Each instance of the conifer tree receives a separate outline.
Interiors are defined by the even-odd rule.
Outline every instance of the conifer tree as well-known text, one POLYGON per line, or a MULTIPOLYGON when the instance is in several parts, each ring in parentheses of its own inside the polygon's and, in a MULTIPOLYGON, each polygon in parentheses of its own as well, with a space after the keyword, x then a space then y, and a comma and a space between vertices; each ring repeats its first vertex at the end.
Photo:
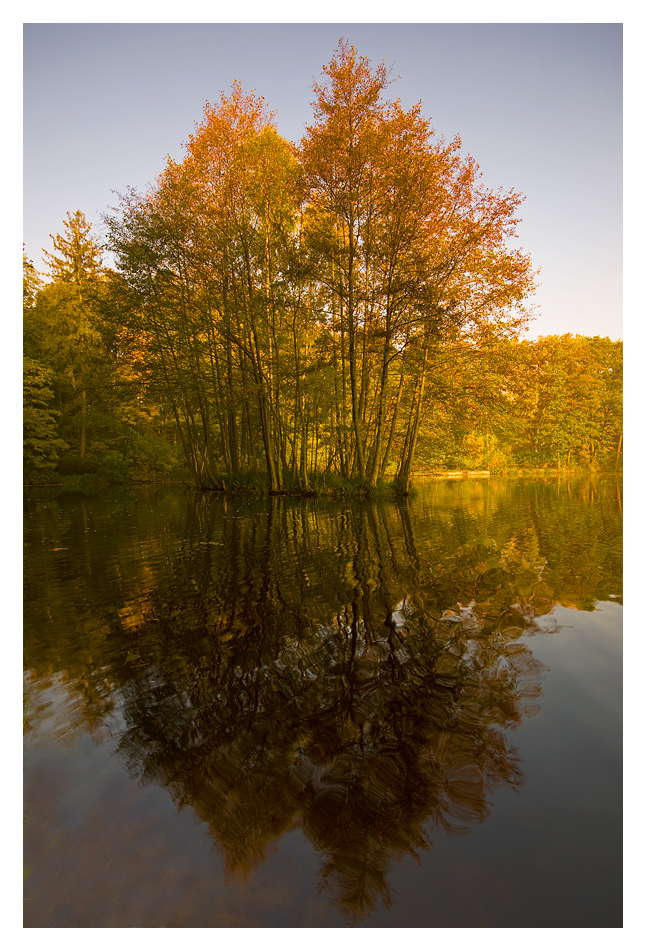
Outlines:
POLYGON ((78 437, 79 454, 82 459, 86 454, 88 403, 88 389, 92 387, 92 364, 101 348, 101 339, 96 327, 96 307, 98 287, 103 274, 100 245, 91 235, 92 225, 78 209, 72 214, 68 212, 63 224, 64 234, 51 236, 54 248, 59 254, 43 252, 52 280, 39 294, 35 312, 41 325, 40 332, 42 349, 48 356, 56 375, 54 382, 60 402, 64 404, 64 421, 68 418, 68 426, 78 437))
POLYGON ((87 222, 85 215, 78 210, 72 214, 69 210, 63 223, 64 235, 50 235, 55 251, 60 252, 60 257, 52 253, 44 251, 44 258, 49 268, 52 280, 73 284, 80 289, 86 288, 89 282, 97 278, 101 270, 101 248, 91 234, 92 223, 87 222))

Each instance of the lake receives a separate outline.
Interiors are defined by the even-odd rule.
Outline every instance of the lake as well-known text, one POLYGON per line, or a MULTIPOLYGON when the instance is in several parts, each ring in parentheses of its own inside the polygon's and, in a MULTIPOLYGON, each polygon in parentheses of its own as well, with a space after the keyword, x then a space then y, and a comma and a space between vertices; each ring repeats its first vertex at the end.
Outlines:
POLYGON ((622 486, 612 479, 578 480, 419 480, 411 499, 379 503, 201 494, 170 487, 115 488, 93 496, 46 490, 26 490, 24 542, 24 806, 25 927, 620 927, 622 923, 622 486))

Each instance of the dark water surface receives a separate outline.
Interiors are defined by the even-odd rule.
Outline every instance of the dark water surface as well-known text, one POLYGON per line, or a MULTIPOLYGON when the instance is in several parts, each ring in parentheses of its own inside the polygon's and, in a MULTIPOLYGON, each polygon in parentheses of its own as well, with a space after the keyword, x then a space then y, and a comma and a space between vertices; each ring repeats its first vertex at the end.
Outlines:
POLYGON ((25 499, 25 861, 31 869, 25 883, 24 923, 31 927, 225 927, 229 926, 616 927, 621 925, 621 495, 616 482, 492 481, 423 482, 410 502, 380 504, 207 496, 168 489, 113 490, 94 497, 33 490, 25 499))

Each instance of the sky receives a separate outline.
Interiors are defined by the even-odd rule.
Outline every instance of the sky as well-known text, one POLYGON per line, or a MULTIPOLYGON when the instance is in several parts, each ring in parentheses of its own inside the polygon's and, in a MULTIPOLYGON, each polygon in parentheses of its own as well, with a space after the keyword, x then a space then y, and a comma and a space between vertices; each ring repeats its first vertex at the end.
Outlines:
POLYGON ((265 98, 281 136, 299 141, 312 117, 312 86, 343 36, 376 66, 383 61, 392 70, 388 98, 399 97, 406 108, 421 100, 423 113, 446 141, 460 134, 463 150, 479 163, 485 187, 524 193, 518 243, 540 270, 538 291, 532 300, 537 314, 528 336, 569 333, 622 338, 622 24, 615 23, 26 23, 23 38, 24 243, 27 255, 41 268, 41 249, 52 251, 51 235, 62 231, 65 214, 79 209, 100 229, 101 215, 127 187, 145 188, 163 169, 167 155, 181 160, 184 143, 200 120, 206 101, 214 102, 237 81, 265 98))

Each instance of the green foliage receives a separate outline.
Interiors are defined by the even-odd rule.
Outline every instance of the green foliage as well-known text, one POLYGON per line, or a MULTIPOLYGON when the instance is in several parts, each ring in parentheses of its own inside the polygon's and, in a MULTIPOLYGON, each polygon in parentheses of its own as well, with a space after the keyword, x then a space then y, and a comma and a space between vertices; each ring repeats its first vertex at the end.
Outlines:
POLYGON ((59 414, 51 405, 53 397, 51 370, 36 361, 26 357, 23 364, 23 454, 24 476, 26 480, 32 480, 46 472, 54 469, 59 459, 59 455, 67 449, 67 443, 57 436, 57 418, 59 414))
POLYGON ((23 251, 23 310, 26 311, 34 305, 37 292, 42 286, 42 278, 36 270, 31 260, 27 258, 26 254, 23 251))
POLYGON ((63 476, 70 476, 93 475, 99 471, 101 464, 100 459, 92 455, 88 455, 81 457, 78 453, 68 452, 61 456, 57 466, 57 472, 63 476))
POLYGON ((45 252, 45 260, 49 267, 53 281, 73 284, 78 289, 83 288, 98 277, 101 269, 101 250, 98 243, 91 235, 92 226, 81 211, 78 210, 72 214, 68 212, 64 223, 64 235, 51 236, 54 249, 60 253, 61 257, 45 252))
POLYGON ((24 480, 42 479, 43 470, 50 474, 48 478, 92 478, 99 481, 118 482, 167 478, 184 474, 180 445, 174 445, 174 434, 168 420, 169 409, 166 403, 142 401, 141 386, 119 355, 108 316, 114 307, 116 278, 113 273, 102 269, 99 245, 89 236, 90 225, 79 211, 65 220, 65 237, 58 235, 52 240, 59 255, 47 255, 53 280, 45 285, 25 255, 23 259, 24 393, 24 480))
POLYGON ((185 463, 180 446, 173 445, 150 429, 142 429, 141 433, 134 429, 130 431, 123 453, 128 465, 130 474, 133 479, 142 480, 187 475, 185 463))
POLYGON ((417 471, 467 470, 487 469, 497 472, 515 468, 537 470, 547 468, 612 470, 622 465, 622 343, 603 338, 562 335, 530 341, 509 340, 493 345, 466 348, 460 343, 446 345, 439 353, 431 377, 420 434, 417 471))
POLYGON ((102 459, 99 473, 112 483, 124 483, 129 480, 131 472, 131 461, 120 453, 113 451, 106 454, 102 459))
POLYGON ((622 407, 622 343, 600 338, 590 338, 568 334, 509 344, 508 364, 504 372, 505 386, 508 392, 513 454, 516 462, 535 466, 545 464, 569 468, 580 466, 613 468, 621 463, 622 407))

